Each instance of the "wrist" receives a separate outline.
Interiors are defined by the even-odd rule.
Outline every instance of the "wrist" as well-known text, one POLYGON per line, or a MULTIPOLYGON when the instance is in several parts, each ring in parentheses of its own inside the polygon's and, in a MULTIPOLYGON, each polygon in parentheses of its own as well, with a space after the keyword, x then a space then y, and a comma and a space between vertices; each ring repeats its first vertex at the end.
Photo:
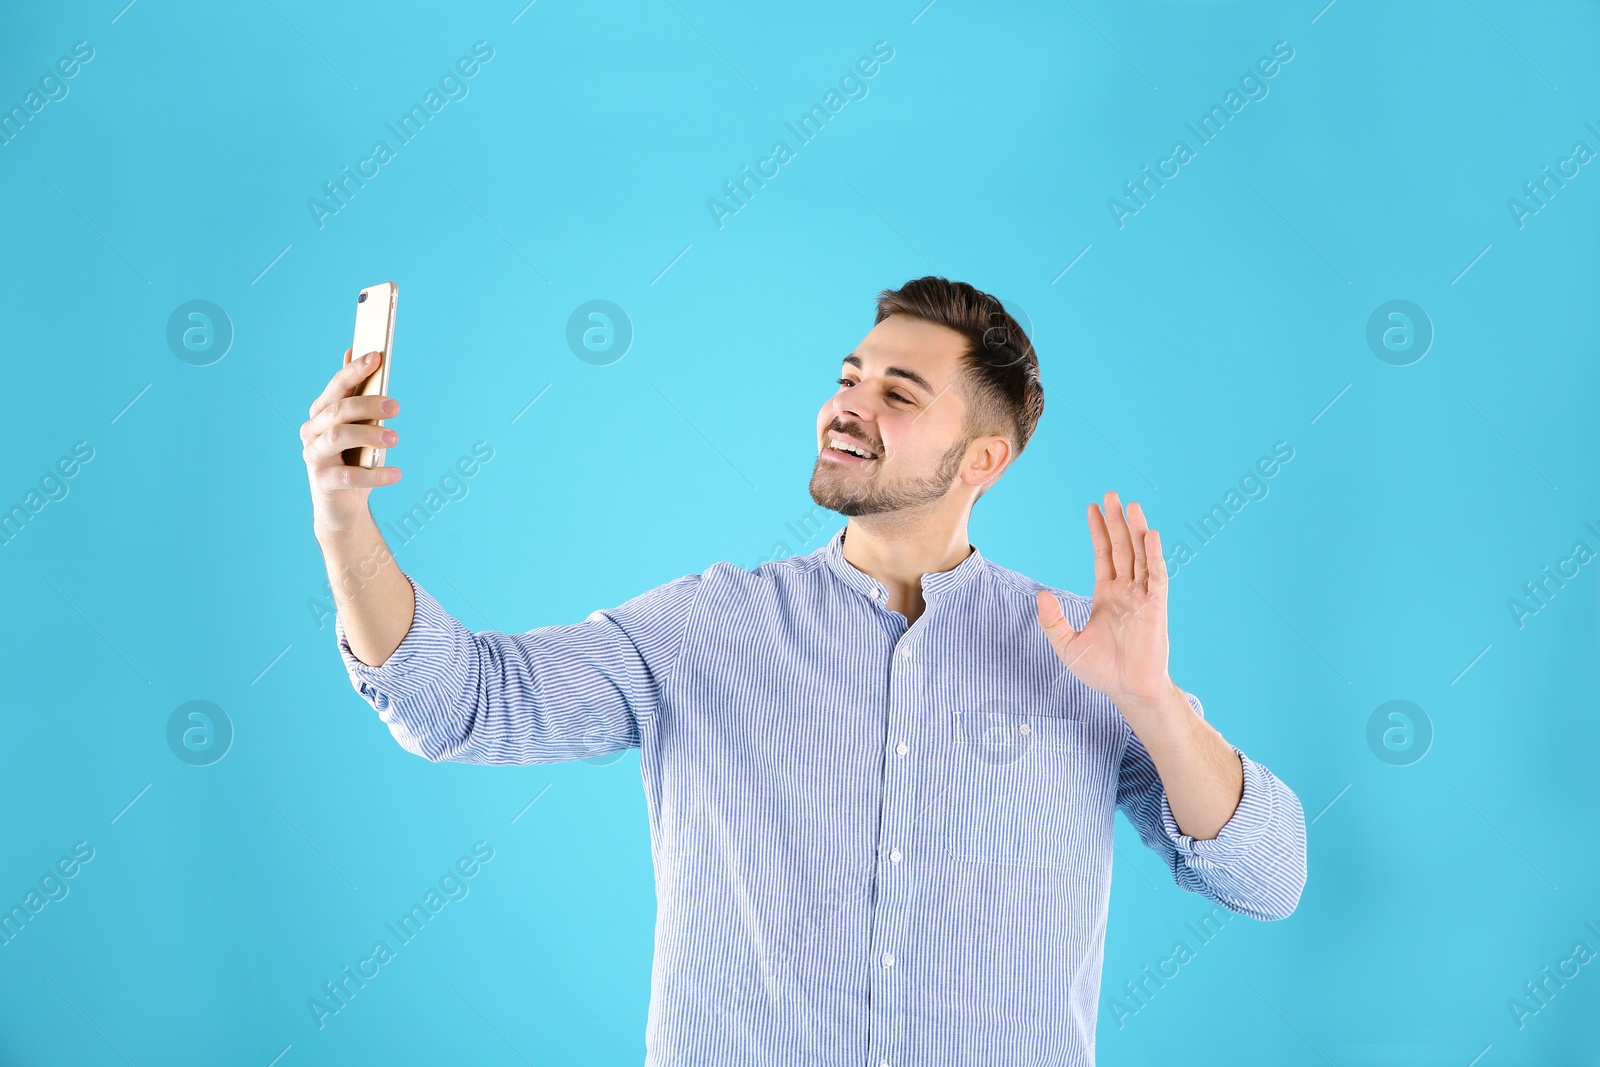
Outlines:
POLYGON ((1129 695, 1113 701, 1117 708, 1132 725, 1158 729, 1180 722, 1194 713, 1181 688, 1169 680, 1165 691, 1154 694, 1129 695))
POLYGON ((331 543, 348 543, 364 525, 363 518, 370 524, 370 515, 365 515, 360 518, 342 522, 331 520, 318 516, 313 517, 313 533, 319 543, 325 546, 331 543))

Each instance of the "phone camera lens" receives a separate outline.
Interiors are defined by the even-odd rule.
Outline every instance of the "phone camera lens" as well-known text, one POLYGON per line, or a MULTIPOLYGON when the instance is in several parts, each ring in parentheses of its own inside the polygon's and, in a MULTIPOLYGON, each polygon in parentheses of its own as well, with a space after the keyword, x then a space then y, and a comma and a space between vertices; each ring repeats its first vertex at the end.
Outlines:
POLYGON ((358 297, 358 303, 365 302, 368 296, 367 292, 361 292, 358 297))

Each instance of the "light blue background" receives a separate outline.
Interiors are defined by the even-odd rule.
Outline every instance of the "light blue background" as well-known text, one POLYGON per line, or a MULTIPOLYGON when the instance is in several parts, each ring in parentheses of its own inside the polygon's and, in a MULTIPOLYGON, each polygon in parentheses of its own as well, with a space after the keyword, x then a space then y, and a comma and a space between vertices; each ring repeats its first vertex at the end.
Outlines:
POLYGON ((1108 1003, 1203 914, 1121 820, 1098 1043, 1101 1064, 1535 1064, 1600 1062, 1600 962, 1589 964, 1519 1030, 1506 1002, 1600 927, 1596 821, 1596 566, 1587 566, 1520 629, 1506 603, 1597 527, 1595 322, 1600 165, 1590 164, 1520 229, 1506 203, 1600 124, 1595 3, 1034 3, 714 4, 706 0, 424 4, 97 2, 9 7, 0 19, 0 104, 11 107, 80 39, 95 56, 0 154, 7 254, 0 261, 5 380, 0 502, 9 509, 80 439, 95 456, 0 554, 6 716, 0 902, 13 904, 80 839, 96 856, 0 955, 0 1063, 640 1063, 648 993, 654 895, 637 759, 514 769, 429 764, 402 751, 345 679, 328 617, 296 429, 349 343, 354 292, 381 279, 401 284, 394 378, 403 480, 373 498, 383 522, 411 508, 479 440, 495 455, 397 556, 468 627, 511 631, 570 621, 723 558, 746 565, 818 547, 786 529, 808 515, 815 414, 844 355, 870 327, 875 292, 929 272, 969 281, 1027 310, 1048 384, 1047 411, 1029 451, 975 510, 971 539, 1000 564, 1088 593, 1093 570, 1083 508, 1110 487, 1142 502, 1169 545, 1280 440, 1295 457, 1172 581, 1172 672, 1225 734, 1299 791, 1310 825, 1310 881, 1297 914, 1276 925, 1236 919, 1120 1030, 1108 1003), (319 1032, 306 1004, 480 839, 496 851, 469 887, 319 1032), (1121 230, 1105 204, 1281 40, 1295 58, 1121 230), (847 106, 720 230, 706 205, 881 39, 895 54, 847 106), (306 205, 482 39, 495 58, 321 230, 306 205), (1419 303, 1437 332, 1427 357, 1406 368, 1380 362, 1364 341, 1368 315, 1391 298, 1419 303), (225 708, 237 735, 220 763, 189 767, 166 746, 167 717, 193 698, 225 708), (566 347, 567 316, 591 298, 619 303, 636 330, 625 359, 593 367, 566 347), (1367 718, 1391 698, 1421 705, 1437 734, 1420 763, 1388 766, 1366 745, 1367 718), (225 359, 197 368, 167 348, 168 315, 194 298, 224 307, 236 334, 225 359))

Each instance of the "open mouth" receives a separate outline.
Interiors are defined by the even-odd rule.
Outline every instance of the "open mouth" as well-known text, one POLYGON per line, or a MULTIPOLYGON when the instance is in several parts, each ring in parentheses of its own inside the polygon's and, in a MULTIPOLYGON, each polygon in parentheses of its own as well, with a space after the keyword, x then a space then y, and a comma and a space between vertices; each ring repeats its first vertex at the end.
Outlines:
POLYGON ((826 447, 821 451, 832 460, 848 464, 867 465, 877 461, 879 455, 838 435, 829 435, 826 447))

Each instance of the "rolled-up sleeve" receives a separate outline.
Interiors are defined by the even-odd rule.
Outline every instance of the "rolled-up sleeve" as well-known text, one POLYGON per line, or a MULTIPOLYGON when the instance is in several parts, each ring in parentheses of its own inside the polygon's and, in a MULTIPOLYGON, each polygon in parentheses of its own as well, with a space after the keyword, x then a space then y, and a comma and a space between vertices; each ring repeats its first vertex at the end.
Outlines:
POLYGON ((430 760, 493 764, 538 764, 601 755, 639 746, 641 725, 656 713, 693 614, 700 575, 684 576, 612 608, 593 612, 580 624, 546 626, 515 634, 469 631, 408 574, 414 597, 414 622, 402 642, 382 665, 374 668, 353 656, 340 618, 334 626, 338 647, 353 688, 373 707, 402 748, 430 760))
MULTIPOLYGON (((1146 845, 1163 857, 1179 887, 1202 895, 1238 913, 1261 920, 1283 919, 1295 910, 1306 881, 1306 827, 1299 797, 1269 770, 1234 747, 1243 771, 1243 793, 1236 810, 1214 839, 1199 840, 1183 833, 1174 819, 1154 762, 1132 730, 1119 772, 1118 802, 1146 845)), ((1204 714, 1198 698, 1184 694, 1197 714, 1204 714)))

